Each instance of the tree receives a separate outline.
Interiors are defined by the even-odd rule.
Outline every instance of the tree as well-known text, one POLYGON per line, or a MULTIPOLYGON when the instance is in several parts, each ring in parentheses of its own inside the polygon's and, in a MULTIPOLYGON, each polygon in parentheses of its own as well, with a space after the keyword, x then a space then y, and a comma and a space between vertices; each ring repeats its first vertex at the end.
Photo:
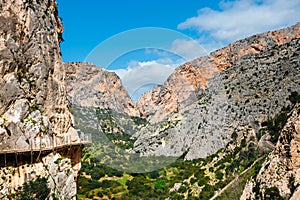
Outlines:
POLYGON ((164 189, 166 186, 166 181, 164 180, 157 180, 154 185, 155 189, 164 189))
POLYGON ((285 199, 281 196, 279 191, 277 187, 269 187, 271 188, 266 188, 265 192, 264 197, 266 200, 281 200, 285 199))
POLYGON ((295 92, 291 92, 291 94, 289 96, 289 100, 294 104, 299 103, 300 101, 300 94, 299 96, 298 92, 294 91, 295 92))
POLYGON ((99 169, 95 169, 91 174, 91 178, 95 180, 99 180, 100 178, 105 176, 105 172, 104 171, 99 169))
POLYGON ((48 188, 47 181, 48 180, 44 177, 37 177, 37 179, 29 181, 29 183, 24 183, 23 187, 22 187, 17 191, 15 195, 15 199, 20 200, 44 200, 48 197, 49 197, 50 192, 50 188, 48 188))
POLYGON ((216 174, 216 178, 220 180, 222 180, 224 175, 221 171, 217 171, 216 174))

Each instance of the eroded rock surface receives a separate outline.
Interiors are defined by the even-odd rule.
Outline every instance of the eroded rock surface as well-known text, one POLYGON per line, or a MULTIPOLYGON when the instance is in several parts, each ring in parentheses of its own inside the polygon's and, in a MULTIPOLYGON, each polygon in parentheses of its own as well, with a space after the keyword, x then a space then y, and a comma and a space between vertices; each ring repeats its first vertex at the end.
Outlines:
POLYGON ((251 181, 247 186, 244 191, 243 195, 241 199, 254 199, 261 198, 265 199, 269 197, 270 193, 266 192, 272 188, 279 191, 279 195, 286 199, 299 199, 300 195, 299 191, 300 179, 300 134, 300 107, 298 103, 292 111, 286 124, 280 134, 279 140, 274 151, 269 155, 267 159, 264 163, 256 179, 251 181))
POLYGON ((111 109, 119 113, 126 114, 130 116, 138 116, 139 114, 135 107, 133 102, 127 92, 124 88, 119 77, 113 72, 109 72, 94 65, 87 63, 65 63, 66 70, 67 74, 66 80, 67 86, 67 93, 69 97, 71 103, 78 106, 87 107, 95 107, 103 109, 111 109))
MULTIPOLYGON (((34 1, 18 0, 7 1, 1 0, 0 5, 0 97, 0 151, 1 155, 8 151, 13 152, 29 151, 32 149, 41 149, 46 147, 64 144, 67 136, 69 142, 78 142, 79 140, 77 133, 71 125, 71 115, 69 111, 64 81, 65 77, 65 72, 61 57, 60 48, 60 44, 63 28, 57 12, 57 5, 54 0, 44 1, 32 0, 34 1)), ((76 191, 76 178, 79 168, 70 169, 70 173, 60 179, 61 184, 69 183, 70 187, 63 189, 56 184, 51 184, 52 178, 56 179, 59 174, 52 174, 43 169, 52 167, 54 156, 60 156, 60 153, 47 155, 43 154, 41 161, 32 162, 30 169, 33 175, 29 179, 34 178, 38 175, 47 176, 52 192, 62 199, 74 199, 76 191)), ((4 156, 2 156, 0 172, 2 175, 6 171, 18 171, 9 178, 5 176, 5 182, 1 178, 0 195, 0 199, 6 199, 6 195, 14 190, 14 188, 22 185, 29 178, 24 178, 23 172, 27 168, 14 160, 8 160, 5 168, 4 156), (22 167, 26 168, 22 171, 22 167)))
POLYGON ((155 88, 155 89, 144 94, 138 101, 137 108, 140 112, 142 117, 144 117, 154 124, 160 121, 169 114, 181 108, 185 107, 197 99, 198 95, 202 93, 203 89, 205 89, 210 80, 224 70, 232 66, 240 60, 244 55, 251 54, 257 54, 273 46, 281 45, 290 41, 295 38, 300 38, 300 25, 299 23, 294 26, 279 30, 253 36, 233 43, 210 54, 209 56, 196 59, 177 68, 163 85, 155 88))
MULTIPOLYGON (((298 35, 293 35, 296 37, 289 42, 279 45, 272 43, 259 53, 250 53, 241 57, 230 67, 222 71, 208 82, 205 90, 197 96, 199 100, 171 113, 160 122, 146 127, 134 135, 137 139, 134 149, 147 155, 158 155, 179 156, 186 152, 185 159, 193 159, 210 155, 226 145, 230 140, 230 136, 235 131, 243 133, 245 129, 254 134, 258 132, 263 122, 281 112, 282 108, 292 105, 288 98, 292 91, 300 92, 300 83, 299 74, 300 70, 299 59, 300 52, 298 35)), ((248 40, 252 41, 255 36, 244 40, 248 40)))

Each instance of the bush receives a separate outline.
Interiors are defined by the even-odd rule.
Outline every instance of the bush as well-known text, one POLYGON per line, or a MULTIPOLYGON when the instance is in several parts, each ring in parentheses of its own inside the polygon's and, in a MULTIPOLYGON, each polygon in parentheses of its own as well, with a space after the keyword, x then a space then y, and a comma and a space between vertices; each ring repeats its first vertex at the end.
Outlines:
POLYGON ((44 177, 38 177, 37 179, 29 181, 29 183, 24 183, 23 187, 20 188, 16 193, 14 199, 21 200, 44 200, 48 198, 50 193, 50 188, 48 188, 47 181, 48 180, 44 177))
POLYGON ((183 185, 179 188, 178 192, 181 193, 185 193, 187 191, 187 187, 183 185))
POLYGON ((91 173, 91 178, 95 180, 99 180, 101 178, 105 176, 105 172, 102 170, 98 169, 94 171, 91 173))
POLYGON ((299 96, 298 92, 294 91, 295 92, 291 92, 291 94, 289 96, 289 100, 294 104, 299 103, 300 101, 300 94, 299 96))
POLYGON ((166 181, 164 180, 157 180, 154 185, 155 189, 164 189, 166 186, 166 181))
POLYGON ((270 133, 271 137, 271 142, 274 144, 278 141, 280 130, 283 128, 287 121, 287 114, 288 113, 284 112, 280 114, 275 116, 276 117, 272 120, 268 120, 268 124, 267 127, 270 133))
POLYGON ((197 182, 197 179, 193 177, 190 179, 190 184, 193 184, 197 182))
POLYGON ((231 136, 232 139, 235 140, 236 140, 236 139, 238 136, 237 132, 235 131, 234 131, 231 136))
POLYGON ((285 199, 281 196, 277 187, 271 187, 269 188, 268 188, 265 190, 264 199, 269 200, 283 200, 285 199))
POLYGON ((206 176, 201 176, 203 177, 199 177, 198 184, 200 186, 205 185, 209 182, 210 178, 206 176))
POLYGON ((224 175, 221 171, 217 171, 216 174, 216 178, 220 180, 222 180, 224 175))
POLYGON ((121 184, 119 182, 111 180, 103 180, 101 183, 101 187, 104 188, 111 188, 119 186, 121 186, 121 184))

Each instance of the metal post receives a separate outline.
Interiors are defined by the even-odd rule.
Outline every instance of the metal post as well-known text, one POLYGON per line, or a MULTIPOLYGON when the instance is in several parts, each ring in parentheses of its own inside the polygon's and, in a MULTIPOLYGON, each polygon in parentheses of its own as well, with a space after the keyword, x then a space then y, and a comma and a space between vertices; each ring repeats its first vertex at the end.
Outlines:
POLYGON ((33 144, 33 141, 31 137, 30 147, 31 149, 31 165, 33 162, 33 146, 32 148, 33 144))
POLYGON ((18 166, 18 161, 16 147, 15 149, 15 155, 16 167, 18 166))

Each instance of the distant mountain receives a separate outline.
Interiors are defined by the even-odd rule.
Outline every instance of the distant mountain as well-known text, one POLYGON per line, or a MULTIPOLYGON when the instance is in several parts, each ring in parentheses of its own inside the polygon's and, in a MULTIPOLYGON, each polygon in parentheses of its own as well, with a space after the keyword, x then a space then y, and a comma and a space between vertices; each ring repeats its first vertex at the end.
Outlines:
MULTIPOLYGON (((80 193, 89 196, 96 196, 97 189, 86 183, 94 181, 95 171, 87 166, 91 162, 101 171, 103 162, 96 159, 98 153, 106 159, 116 159, 120 167, 131 163, 125 160, 132 155, 139 155, 132 160, 137 160, 141 155, 145 160, 156 157, 180 158, 174 164, 151 174, 132 174, 128 175, 116 172, 121 180, 129 176, 131 180, 122 186, 110 187, 101 186, 103 195, 113 190, 122 191, 111 196, 118 197, 121 193, 136 198, 150 198, 158 194, 166 198, 183 199, 196 198, 205 199, 218 197, 222 199, 235 198, 266 199, 280 196, 284 198, 292 197, 296 198, 299 193, 297 136, 298 132, 300 89, 300 23, 284 29, 260 34, 238 41, 212 53, 208 56, 196 59, 177 68, 165 83, 144 94, 135 105, 124 88, 119 78, 114 74, 87 63, 65 63, 68 98, 83 131, 92 132, 96 141, 105 141, 103 134, 116 146, 128 154, 115 154, 118 150, 112 148, 112 154, 107 153, 107 145, 102 143, 94 143, 92 150, 84 159, 84 173, 80 193), (139 193, 135 185, 151 185, 154 180, 155 193, 151 193, 149 188, 139 193), (148 180, 140 176, 153 177, 148 180), (163 182, 165 186, 156 186, 163 182)), ((111 181, 113 173, 101 181, 111 181)))
MULTIPOLYGON (((234 60, 231 66, 227 66, 225 61, 221 71, 209 80, 205 88, 197 97, 194 102, 191 102, 171 113, 160 122, 154 123, 146 127, 134 135, 137 139, 133 148, 138 152, 142 152, 146 155, 160 155, 179 156, 184 153, 186 153, 185 159, 193 159, 210 155, 226 145, 230 141, 232 132, 243 134, 257 134, 263 123, 281 112, 283 108, 291 105, 288 97, 294 91, 300 93, 300 81, 299 77, 300 73, 299 58, 299 38, 300 24, 283 30, 255 36, 249 38, 235 43, 236 51, 232 45, 212 53, 211 55, 219 55, 224 51, 230 49, 234 52, 240 51, 245 52, 239 45, 246 46, 248 40, 250 44, 260 44, 264 50, 259 51, 249 50, 249 53, 242 56, 233 53, 234 57, 228 58, 223 56, 223 60, 234 60), (277 38, 278 35, 284 35, 284 33, 289 34, 285 37, 286 43, 278 44, 273 38, 277 38)), ((170 84, 170 77, 165 84, 166 85, 170 84)), ((174 78, 174 74, 170 76, 174 78)))
POLYGON ((135 107, 133 102, 127 92, 123 86, 119 77, 113 72, 109 72, 94 65, 87 63, 79 63, 73 62, 71 63, 64 63, 66 71, 66 87, 69 99, 72 105, 74 104, 85 107, 95 107, 103 109, 107 109, 109 108, 117 112, 130 115, 131 116, 138 116, 139 114, 135 107))
MULTIPOLYGON (((65 63, 67 74, 67 90, 70 102, 83 107, 93 107, 103 109, 110 109, 117 113, 132 116, 139 116, 151 122, 147 126, 134 133, 130 132, 136 140, 132 149, 145 155, 156 155, 179 156, 185 153, 185 159, 193 159, 210 155, 229 143, 232 132, 249 132, 256 134, 267 119, 275 116, 285 107, 290 105, 288 98, 292 91, 300 92, 300 87, 298 56, 298 40, 300 36, 300 24, 280 30, 257 35, 238 41, 212 53, 208 56, 197 59, 178 67, 175 71, 162 86, 156 86, 153 91, 146 92, 135 105, 122 85, 121 81, 115 73, 109 72, 87 63, 65 63)), ((117 121, 118 117, 114 114, 117 121)))
POLYGON ((239 62, 244 55, 253 54, 257 54, 275 45, 281 45, 295 38, 299 38, 300 30, 300 25, 299 23, 294 26, 279 30, 253 36, 246 39, 235 42, 223 48, 211 53, 209 56, 198 58, 179 67, 173 72, 168 79, 162 86, 158 86, 151 91, 145 93, 137 102, 137 108, 143 117, 154 123, 161 121, 165 117, 172 112, 184 108, 192 102, 195 101, 207 86, 212 78, 219 74, 224 70, 239 62))

